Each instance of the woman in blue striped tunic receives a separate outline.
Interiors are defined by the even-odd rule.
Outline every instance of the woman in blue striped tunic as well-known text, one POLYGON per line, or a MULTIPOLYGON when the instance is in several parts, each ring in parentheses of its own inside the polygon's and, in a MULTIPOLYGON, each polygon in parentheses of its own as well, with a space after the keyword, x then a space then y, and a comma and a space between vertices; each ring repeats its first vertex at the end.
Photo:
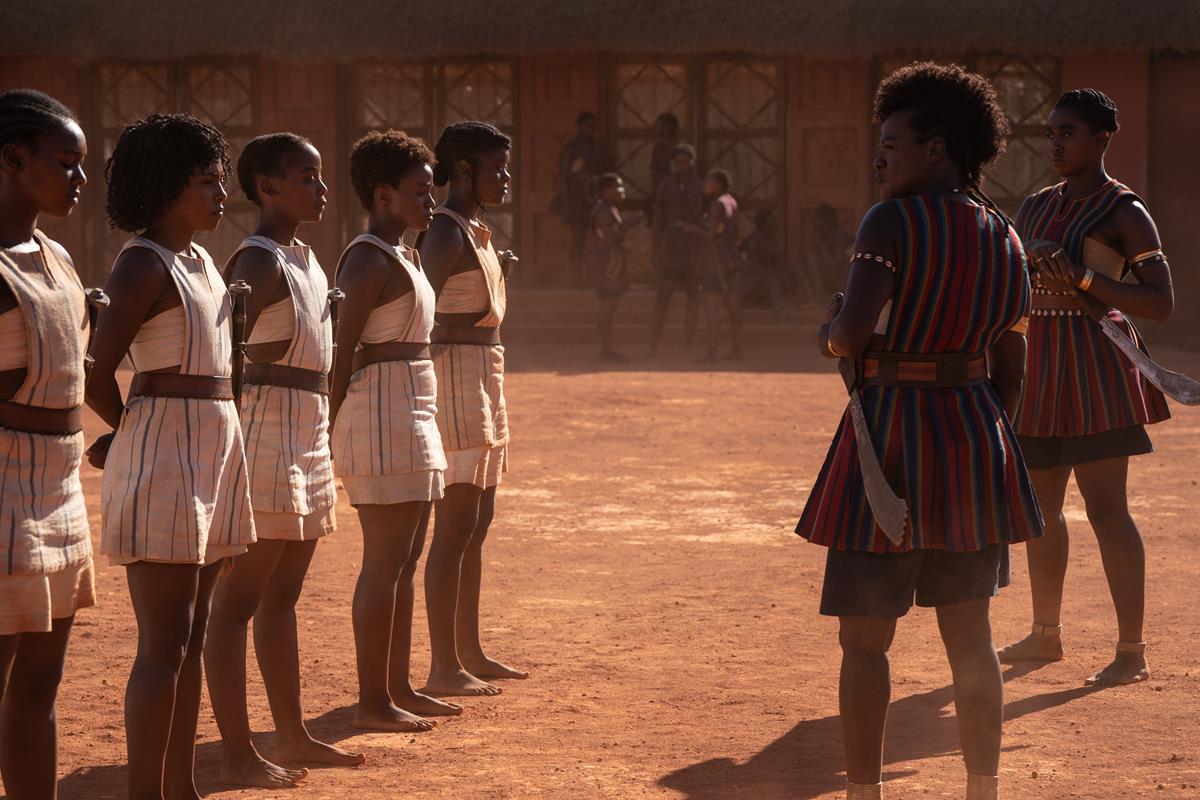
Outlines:
POLYGON ((858 441, 848 412, 843 419, 796 531, 815 543, 829 546, 821 613, 839 617, 842 658, 840 695, 849 798, 881 798, 882 747, 890 693, 888 654, 898 620, 915 604, 934 607, 953 673, 969 800, 993 800, 997 797, 1002 713, 1002 682, 990 631, 988 603, 1006 579, 1006 544, 1040 535, 1041 519, 1007 416, 1019 400, 1025 348, 1022 330, 1030 293, 1020 241, 979 190, 980 171, 1001 151, 1009 127, 993 88, 982 78, 957 67, 913 64, 884 79, 875 98, 875 114, 882 128, 874 175, 886 201, 869 210, 859 229, 845 299, 832 304, 833 318, 818 333, 821 352, 852 370, 873 442, 858 441), (858 453, 863 446, 875 447, 887 484, 908 503, 909 517, 898 542, 885 538, 868 503, 858 453))

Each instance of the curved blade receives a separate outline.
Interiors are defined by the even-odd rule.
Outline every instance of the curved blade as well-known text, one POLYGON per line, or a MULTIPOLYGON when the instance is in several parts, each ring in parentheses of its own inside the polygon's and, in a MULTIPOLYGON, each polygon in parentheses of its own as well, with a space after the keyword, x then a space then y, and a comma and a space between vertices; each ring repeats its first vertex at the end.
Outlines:
POLYGON ((855 433, 859 462, 868 501, 876 523, 894 545, 899 545, 903 538, 908 517, 908 509, 906 501, 896 496, 887 482, 876 454, 857 389, 850 391, 850 410, 855 433))
POLYGON ((1200 405, 1200 383, 1186 375, 1166 369, 1155 362, 1107 317, 1101 317, 1097 321, 1104 334, 1116 345, 1147 379, 1167 395, 1178 402, 1187 405, 1200 405))

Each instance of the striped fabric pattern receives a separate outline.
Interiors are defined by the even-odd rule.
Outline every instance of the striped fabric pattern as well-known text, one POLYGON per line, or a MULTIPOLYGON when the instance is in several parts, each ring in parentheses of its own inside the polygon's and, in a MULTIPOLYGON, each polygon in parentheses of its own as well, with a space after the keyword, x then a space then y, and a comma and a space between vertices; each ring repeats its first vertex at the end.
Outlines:
MULTIPOLYGON (((0 576, 51 574, 92 559, 92 550, 88 520, 79 474, 84 445, 84 435, 50 436, 0 428, 0 576)), ((84 388, 83 361, 87 343, 86 303, 82 285, 64 250, 39 231, 34 233, 41 249, 36 253, 10 253, 0 248, 0 278, 14 294, 27 336, 28 361, 26 379, 11 400, 19 403, 51 408, 67 408, 82 405, 84 388)))
MULTIPOLYGON (((251 501, 255 512, 290 513, 304 516, 329 510, 337 501, 329 438, 329 397, 289 387, 247 384, 242 394, 241 419, 250 479, 251 501)), ((285 247, 265 237, 250 236, 238 248, 257 247, 275 254, 289 291, 295 320, 293 337, 283 358, 275 363, 328 374, 332 361, 332 328, 326 275, 308 246, 301 244, 285 247)))
MULTIPOLYGON (((883 472, 894 491, 909 502, 910 525, 900 546, 893 545, 875 524, 863 486, 854 431, 848 410, 842 420, 795 532, 815 543, 836 548, 884 553, 921 549, 976 551, 993 544, 1025 541, 1041 534, 1042 518, 1014 435, 995 390, 986 382, 972 387, 931 389, 871 385, 859 391, 883 472)), ((890 202, 903 225, 895 292, 883 350, 917 354, 985 351, 1028 312, 1030 292, 1020 241, 1000 216, 982 207, 937 196, 921 195, 890 202)))
POLYGON ((509 433, 506 400, 504 393, 504 347, 500 345, 441 344, 432 346, 433 361, 437 376, 437 404, 439 411, 437 420, 446 451, 469 450, 502 446, 509 442, 509 433))
MULTIPOLYGON (((441 473, 447 465, 437 426, 437 381, 431 360, 418 361, 393 361, 371 364, 353 373, 333 431, 333 446, 336 468, 352 504, 388 504, 439 499, 441 495, 441 473)), ((397 313, 403 306, 392 301, 374 309, 365 327, 395 330, 398 341, 428 343, 433 323, 434 292, 424 272, 418 267, 409 248, 395 248, 374 236, 362 235, 350 243, 342 257, 354 246, 365 243, 383 250, 412 281, 414 300, 411 320, 371 321, 377 314, 397 313)))
MULTIPOLYGON (((1151 384, 1089 318, 1082 316, 1036 316, 1030 318, 1025 390, 1015 423, 1019 435, 1066 437, 1090 435, 1115 429, 1160 422, 1171 416, 1163 393, 1151 384)), ((1113 179, 1093 193, 1068 200, 1064 194, 1065 182, 1043 189, 1030 199, 1021 231, 1022 238, 1029 241, 1038 239, 1059 242, 1074 263, 1084 264, 1084 245, 1089 233, 1123 203, 1139 199, 1129 188, 1113 179)), ((1145 346, 1133 323, 1116 309, 1108 317, 1145 352, 1145 346)))
MULTIPOLYGON (((240 421, 233 401, 161 397, 136 397, 129 400, 109 452, 102 479, 102 551, 119 564, 137 560, 173 563, 203 564, 244 550, 255 538, 240 421)), ((184 340, 182 374, 221 376, 231 375, 231 303, 224 283, 206 251, 193 244, 197 257, 178 255, 149 240, 138 237, 124 246, 150 248, 162 259, 182 301, 184 324, 178 335, 184 340)))

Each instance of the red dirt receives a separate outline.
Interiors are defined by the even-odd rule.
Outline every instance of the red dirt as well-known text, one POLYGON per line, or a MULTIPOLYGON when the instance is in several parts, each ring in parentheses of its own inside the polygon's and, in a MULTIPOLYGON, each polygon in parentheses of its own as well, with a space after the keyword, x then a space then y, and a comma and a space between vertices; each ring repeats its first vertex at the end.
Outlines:
MULTIPOLYGON (((356 515, 342 500, 339 531, 320 545, 299 610, 305 703, 315 734, 367 753, 367 765, 353 770, 316 770, 299 791, 230 790, 216 782, 220 746, 206 699, 197 748, 201 790, 220 797, 402 798, 835 798, 842 787, 835 622, 816 614, 824 552, 790 533, 845 402, 840 383, 826 365, 791 357, 760 358, 740 371, 690 372, 691 365, 633 363, 627 371, 595 372, 548 351, 522 357, 508 383, 515 444, 487 556, 484 604, 486 639, 496 657, 533 670, 528 681, 505 683, 502 697, 466 701, 467 713, 424 735, 358 734, 349 726, 355 679, 349 602, 361 552, 356 515)), ((1008 673, 1003 784, 1008 798, 1200 798, 1200 664, 1197 660, 1197 539, 1190 501, 1198 494, 1200 412, 1175 407, 1176 418, 1152 430, 1159 453, 1134 460, 1131 497, 1149 552, 1148 635, 1153 678, 1147 685, 1099 692, 1084 690, 1081 679, 1110 658, 1116 627, 1096 550, 1076 493, 1066 511, 1076 538, 1067 590, 1064 663, 1008 673)), ((62 798, 124 798, 122 696, 136 637, 122 570, 102 563, 98 574, 99 606, 79 614, 59 705, 62 798)), ((902 622, 893 654, 894 691, 885 770, 889 798, 960 797, 964 774, 957 748, 949 674, 930 611, 916 611, 902 622)), ((996 640, 1003 644, 1026 632, 1029 606, 1023 554, 1014 556, 1014 584, 994 605, 996 640)), ((428 662, 423 606, 417 606, 414 681, 421 681, 428 662)), ((252 722, 257 730, 270 730, 262 685, 251 667, 252 722)), ((99 529, 98 473, 84 466, 96 533, 99 529)), ((1200 372, 1200 354, 1167 353, 1166 362, 1200 372)))

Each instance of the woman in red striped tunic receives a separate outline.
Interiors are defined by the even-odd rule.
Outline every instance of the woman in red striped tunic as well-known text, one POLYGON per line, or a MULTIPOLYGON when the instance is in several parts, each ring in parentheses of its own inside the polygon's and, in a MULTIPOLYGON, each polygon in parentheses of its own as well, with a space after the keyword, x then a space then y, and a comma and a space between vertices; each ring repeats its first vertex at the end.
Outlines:
POLYGON ((1122 312, 1164 322, 1174 309, 1171 276, 1154 223, 1141 199, 1105 172, 1104 156, 1111 137, 1118 130, 1117 109, 1110 99, 1094 89, 1065 92, 1056 104, 1047 125, 1052 165, 1063 181, 1027 197, 1019 212, 1018 226, 1027 246, 1037 283, 1029 332, 1029 378, 1015 424, 1047 524, 1046 536, 1028 547, 1034 628, 1026 638, 1000 651, 1003 662, 1056 661, 1063 657, 1060 615, 1069 544, 1063 505, 1068 479, 1074 474, 1099 546, 1118 620, 1119 636, 1115 661, 1086 680, 1093 685, 1122 685, 1149 678, 1143 639, 1145 557, 1142 540, 1127 507, 1128 458, 1154 449, 1143 427, 1170 417, 1164 397, 1082 311, 1076 298, 1082 291, 1109 308, 1108 319, 1141 347, 1139 334, 1122 312))
POLYGON ((1006 413, 1016 409, 1024 366, 1024 324, 1030 292, 1021 245, 1010 225, 978 191, 981 168, 1000 153, 1009 128, 992 87, 982 78, 958 68, 918 62, 891 75, 879 86, 874 111, 882 127, 874 174, 886 201, 869 210, 859 229, 844 304, 835 298, 832 320, 819 331, 819 346, 828 358, 853 359, 857 389, 887 483, 909 506, 909 521, 898 544, 884 537, 867 502, 858 449, 850 414, 845 415, 797 527, 797 534, 829 548, 821 613, 840 617, 842 718, 849 798, 880 798, 883 736, 891 688, 887 654, 899 619, 915 604, 934 607, 951 665, 970 798, 996 798, 1002 712, 1002 681, 990 634, 989 601, 1007 579, 1006 545, 1040 535, 1038 508, 1006 413))

